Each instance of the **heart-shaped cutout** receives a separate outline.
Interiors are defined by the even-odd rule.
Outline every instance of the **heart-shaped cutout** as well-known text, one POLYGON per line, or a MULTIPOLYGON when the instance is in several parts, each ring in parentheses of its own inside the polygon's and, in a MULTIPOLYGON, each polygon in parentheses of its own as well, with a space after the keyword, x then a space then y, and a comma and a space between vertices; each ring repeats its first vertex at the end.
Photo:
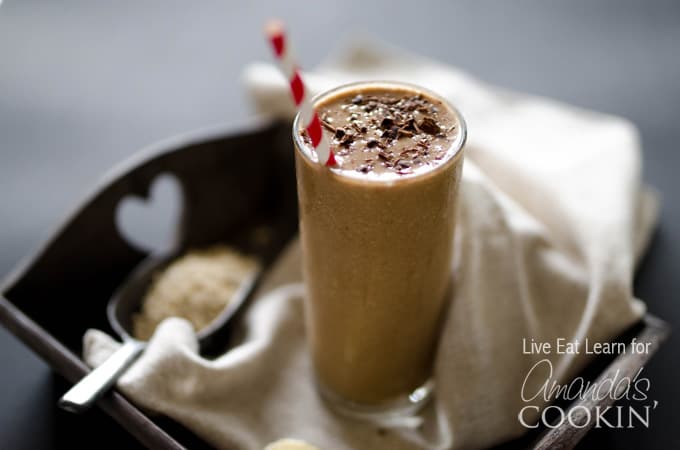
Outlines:
POLYGON ((129 244, 141 250, 152 253, 167 252, 174 248, 177 244, 180 219, 183 207, 183 193, 181 184, 175 176, 170 174, 161 174, 153 182, 146 199, 135 196, 129 196, 124 198, 119 202, 116 213, 116 224, 120 234, 126 239, 129 244))

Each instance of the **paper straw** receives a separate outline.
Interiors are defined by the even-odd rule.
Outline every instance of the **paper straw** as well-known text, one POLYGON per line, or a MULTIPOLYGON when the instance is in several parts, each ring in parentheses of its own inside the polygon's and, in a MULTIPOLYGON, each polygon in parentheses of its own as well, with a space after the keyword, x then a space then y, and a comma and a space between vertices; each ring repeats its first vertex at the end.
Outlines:
POLYGON ((328 166, 336 166, 335 156, 328 142, 323 133, 321 123, 317 112, 308 97, 308 92, 303 81, 284 30, 283 24, 277 20, 271 20, 265 27, 265 32, 271 44, 283 75, 288 79, 292 96, 299 113, 303 125, 311 139, 312 144, 318 156, 319 163, 328 166))

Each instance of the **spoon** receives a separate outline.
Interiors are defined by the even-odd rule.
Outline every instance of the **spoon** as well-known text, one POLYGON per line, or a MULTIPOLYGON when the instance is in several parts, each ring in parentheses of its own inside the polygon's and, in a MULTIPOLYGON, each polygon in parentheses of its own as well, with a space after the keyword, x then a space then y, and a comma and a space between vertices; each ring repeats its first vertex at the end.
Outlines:
MULTIPOLYGON (((151 255, 139 264, 110 299, 107 306, 107 317, 111 326, 123 341, 123 345, 104 362, 89 373, 60 398, 57 405, 67 411, 78 413, 86 411, 102 396, 140 355, 146 347, 146 342, 133 338, 132 327, 132 318, 134 313, 139 311, 142 301, 152 282, 155 274, 165 269, 178 255, 174 253, 160 255, 151 255)), ((196 333, 201 353, 209 353, 224 344, 228 324, 252 293, 262 269, 257 269, 245 278, 224 309, 210 324, 196 333)))

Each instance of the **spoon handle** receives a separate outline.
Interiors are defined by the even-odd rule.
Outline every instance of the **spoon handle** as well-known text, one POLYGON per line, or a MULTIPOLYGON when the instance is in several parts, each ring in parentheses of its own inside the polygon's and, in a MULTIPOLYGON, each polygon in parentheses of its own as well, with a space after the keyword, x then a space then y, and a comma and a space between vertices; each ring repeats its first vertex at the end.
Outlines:
POLYGON ((103 363, 84 377, 67 392, 61 398, 58 402, 58 406, 67 411, 78 413, 82 412, 90 408, 96 400, 108 390, 122 374, 136 359, 141 353, 145 346, 144 342, 133 340, 128 340, 103 363))

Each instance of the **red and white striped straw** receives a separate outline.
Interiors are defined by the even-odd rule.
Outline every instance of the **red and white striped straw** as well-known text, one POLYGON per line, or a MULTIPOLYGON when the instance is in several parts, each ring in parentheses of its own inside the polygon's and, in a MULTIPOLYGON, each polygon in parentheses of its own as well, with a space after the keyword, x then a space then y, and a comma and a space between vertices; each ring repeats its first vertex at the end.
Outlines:
POLYGON ((298 66, 294 60, 292 51, 284 30, 283 24, 277 20, 271 20, 265 27, 265 32, 272 46, 282 72, 289 82, 292 97, 299 112, 302 123, 311 139, 312 144, 318 156, 319 163, 329 166, 336 165, 335 155, 323 133, 321 123, 317 112, 308 97, 308 92, 302 79, 298 66))

